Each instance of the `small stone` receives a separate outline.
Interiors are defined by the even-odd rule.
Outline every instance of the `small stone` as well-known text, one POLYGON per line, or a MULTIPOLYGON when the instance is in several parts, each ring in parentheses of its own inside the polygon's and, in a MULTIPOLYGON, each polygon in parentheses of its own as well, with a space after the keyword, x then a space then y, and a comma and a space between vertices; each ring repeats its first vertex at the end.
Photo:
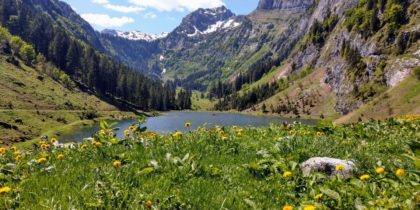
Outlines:
POLYGON ((356 166, 354 162, 346 160, 337 159, 325 157, 313 157, 315 158, 311 158, 304 162, 300 164, 300 168, 302 171, 304 176, 308 176, 313 173, 318 172, 324 173, 330 176, 331 177, 335 176, 338 174, 344 175, 342 176, 347 177, 351 176, 353 171, 356 166), (336 168, 339 165, 345 166, 343 170, 337 171, 336 168))

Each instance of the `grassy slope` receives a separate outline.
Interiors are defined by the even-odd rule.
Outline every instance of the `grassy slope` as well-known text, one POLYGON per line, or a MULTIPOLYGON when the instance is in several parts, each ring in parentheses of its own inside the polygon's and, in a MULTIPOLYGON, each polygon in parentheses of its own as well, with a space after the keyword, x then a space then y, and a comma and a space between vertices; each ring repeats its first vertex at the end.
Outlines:
MULTIPOLYGON (((102 101, 96 97, 84 93, 77 89, 69 90, 59 83, 29 67, 22 64, 18 67, 8 63, 0 55, 0 122, 14 126, 18 129, 8 129, 0 125, 1 140, 2 144, 6 144, 28 140, 41 135, 48 131, 55 130, 54 133, 49 132, 50 135, 58 135, 68 129, 59 129, 61 127, 81 120, 80 116, 85 109, 92 109, 103 112, 103 116, 120 115, 116 108, 102 101), (43 77, 42 81, 37 77, 43 77), (13 109, 8 106, 11 104, 13 109)), ((82 122, 77 125, 79 125, 88 122, 82 122)))
MULTIPOLYGON (((338 117, 338 113, 334 111, 335 98, 329 86, 323 82, 325 71, 318 69, 302 79, 295 81, 290 87, 285 90, 280 92, 261 103, 257 107, 256 111, 247 110, 246 112, 253 113, 261 113, 261 107, 264 102, 268 108, 272 105, 275 107, 279 104, 279 99, 286 100, 286 95, 288 96, 290 101, 294 102, 301 97, 309 96, 315 100, 316 102, 315 106, 310 108, 311 115, 301 114, 300 117, 307 118, 319 118, 322 113, 326 118, 330 119, 334 119, 338 117)), ((271 73, 267 75, 273 77, 279 73, 284 69, 280 68, 271 73)), ((286 117, 295 117, 297 116, 291 115, 283 115, 286 117)), ((262 78, 265 80, 270 80, 266 78, 262 78)))
POLYGON ((337 119, 336 123, 342 123, 355 122, 360 119, 364 120, 371 119, 386 119, 386 118, 410 114, 420 114, 420 82, 415 78, 411 76, 407 78, 398 85, 382 94, 367 104, 347 115, 337 119))
POLYGON ((216 100, 209 100, 207 97, 201 98, 201 92, 195 91, 194 91, 192 95, 191 101, 192 103, 192 110, 201 111, 211 111, 214 109, 214 105, 216 102, 216 100))
POLYGON ((293 124, 288 127, 276 125, 259 129, 246 129, 242 132, 234 128, 224 128, 224 134, 219 130, 197 130, 179 137, 136 134, 135 138, 126 139, 118 144, 112 145, 105 143, 114 138, 106 136, 97 139, 103 141, 102 146, 96 147, 89 142, 67 149, 51 147, 44 151, 40 149, 21 151, 22 156, 17 162, 12 151, 8 151, 5 156, 0 157, 0 168, 7 173, 3 174, 0 184, 11 188, 11 192, 3 194, 0 198, 0 208, 41 209, 146 209, 147 204, 153 205, 154 209, 280 209, 287 204, 301 210, 305 205, 314 205, 319 209, 353 209, 358 207, 362 209, 414 209, 418 192, 416 188, 419 178, 415 163, 408 157, 416 154, 415 146, 412 142, 418 135, 420 120, 407 123, 389 122, 375 122, 334 127, 316 127, 293 124), (304 178, 297 165, 309 158, 322 156, 353 160, 358 165, 354 174, 347 179, 341 178, 329 178, 322 174, 317 174, 304 178), (379 165, 385 167, 385 175, 379 175, 374 172, 379 165), (399 168, 404 168, 406 172, 403 177, 397 177, 394 172, 399 168), (364 174, 369 174, 371 178, 363 182, 358 178, 364 174), (115 160, 122 161, 122 167, 112 168, 115 160), (47 157, 46 162, 36 163, 40 157, 47 157), (285 170, 292 173, 290 177, 283 177, 285 170), (318 200, 313 197, 322 192, 322 198, 318 200), (12 168, 6 164, 12 162, 17 166, 12 168), (57 159, 59 154, 63 154, 64 160, 57 159), (325 131, 325 135, 317 135, 321 131, 325 131), (243 133, 238 137, 237 132, 243 133))

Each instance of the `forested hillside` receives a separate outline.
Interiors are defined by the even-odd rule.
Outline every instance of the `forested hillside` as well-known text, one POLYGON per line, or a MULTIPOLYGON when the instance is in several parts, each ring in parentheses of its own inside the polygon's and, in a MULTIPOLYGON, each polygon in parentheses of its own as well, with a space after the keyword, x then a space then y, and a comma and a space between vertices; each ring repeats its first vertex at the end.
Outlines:
POLYGON ((78 85, 83 87, 101 97, 116 103, 123 107, 131 107, 143 110, 157 110, 180 109, 189 108, 178 106, 185 103, 175 104, 176 87, 171 83, 163 84, 159 81, 152 80, 142 75, 123 64, 112 60, 111 58, 101 53, 102 48, 98 41, 92 28, 76 14, 73 12, 69 6, 61 2, 54 0, 26 0, 22 1, 6 0, 0 2, 0 23, 9 29, 11 33, 19 36, 34 46, 36 52, 44 55, 47 61, 51 61, 60 69, 64 70, 78 85))

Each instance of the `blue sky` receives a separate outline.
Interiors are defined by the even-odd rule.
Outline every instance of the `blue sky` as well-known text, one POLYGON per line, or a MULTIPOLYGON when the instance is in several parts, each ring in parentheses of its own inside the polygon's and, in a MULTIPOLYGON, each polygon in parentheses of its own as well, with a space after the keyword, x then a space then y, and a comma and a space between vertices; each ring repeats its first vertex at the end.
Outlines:
POLYGON ((258 0, 62 0, 72 6, 74 10, 82 16, 86 20, 97 30, 101 30, 106 28, 127 31, 134 31, 136 30, 148 33, 154 33, 169 32, 179 25, 183 17, 198 8, 211 8, 224 5, 236 14, 241 15, 248 14, 257 7, 258 0))

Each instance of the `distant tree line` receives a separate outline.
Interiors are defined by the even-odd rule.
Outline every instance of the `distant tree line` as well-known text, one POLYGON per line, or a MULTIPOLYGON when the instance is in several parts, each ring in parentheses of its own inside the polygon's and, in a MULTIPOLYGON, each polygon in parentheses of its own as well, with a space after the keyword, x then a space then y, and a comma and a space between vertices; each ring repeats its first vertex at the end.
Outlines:
MULTIPOLYGON (((170 82, 163 84, 159 81, 152 80, 127 67, 127 66, 115 61, 96 50, 91 46, 71 35, 65 27, 60 26, 47 14, 33 5, 31 6, 35 2, 40 4, 45 2, 38 0, 33 0, 28 3, 12 0, 4 0, 0 2, 0 22, 3 26, 7 27, 12 34, 17 35, 29 42, 35 47, 35 51, 44 55, 47 61, 50 61, 60 69, 64 70, 73 80, 95 92, 98 96, 110 98, 123 102, 139 109, 146 110, 188 109, 189 103, 180 102, 176 103, 176 86, 170 82)), ((32 51, 29 48, 25 47, 20 50, 31 57, 25 59, 33 59, 32 51)))

